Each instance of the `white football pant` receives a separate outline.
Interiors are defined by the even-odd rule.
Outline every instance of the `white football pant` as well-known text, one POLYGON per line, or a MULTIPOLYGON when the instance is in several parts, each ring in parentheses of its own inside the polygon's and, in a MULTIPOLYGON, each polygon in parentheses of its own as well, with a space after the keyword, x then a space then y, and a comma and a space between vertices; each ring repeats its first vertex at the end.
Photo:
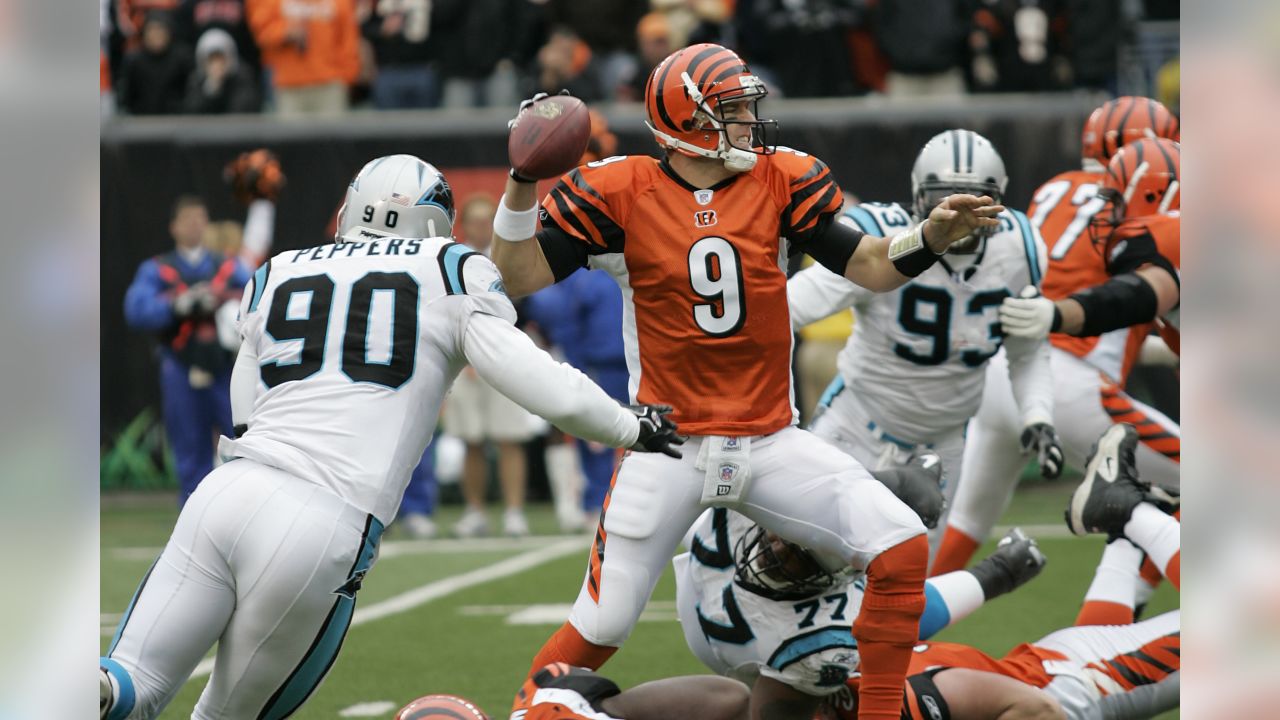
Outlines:
POLYGON ((191 717, 196 718, 283 718, 296 711, 315 690, 333 664, 350 622, 360 581, 372 565, 382 529, 380 522, 318 485, 244 458, 221 465, 204 479, 183 508, 169 542, 139 588, 102 663, 120 686, 112 718, 153 718, 161 712, 216 641, 218 648, 213 673, 191 717), (124 707, 132 696, 132 711, 124 707))

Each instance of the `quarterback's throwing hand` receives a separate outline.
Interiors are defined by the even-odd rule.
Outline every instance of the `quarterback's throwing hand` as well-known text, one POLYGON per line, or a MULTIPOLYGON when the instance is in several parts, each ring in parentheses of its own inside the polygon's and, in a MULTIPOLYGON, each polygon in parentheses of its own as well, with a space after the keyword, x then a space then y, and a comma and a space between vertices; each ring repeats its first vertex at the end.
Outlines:
POLYGON ((954 242, 964 239, 980 229, 999 227, 999 221, 996 216, 1005 209, 1003 205, 995 204, 992 197, 955 194, 947 197, 931 211, 926 221, 925 240, 935 253, 942 253, 954 242))
POLYGON ((678 429, 675 423, 667 417, 673 410, 672 406, 640 404, 627 407, 636 415, 639 422, 639 433, 636 441, 629 449, 646 452, 660 452, 677 459, 682 457, 682 453, 675 447, 683 444, 687 438, 678 434, 678 429))

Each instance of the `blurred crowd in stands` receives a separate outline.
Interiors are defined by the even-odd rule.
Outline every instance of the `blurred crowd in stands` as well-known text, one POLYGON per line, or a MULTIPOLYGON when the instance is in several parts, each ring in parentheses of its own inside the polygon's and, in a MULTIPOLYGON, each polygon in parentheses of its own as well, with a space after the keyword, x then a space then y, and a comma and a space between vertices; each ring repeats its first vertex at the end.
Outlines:
MULTIPOLYGON (((717 42, 737 49, 777 97, 830 97, 882 93, 895 96, 1092 89, 1116 92, 1119 57, 1141 22, 1178 19, 1177 0, 100 0, 101 86, 104 114, 155 115, 275 112, 282 115, 337 114, 353 108, 393 109, 511 105, 534 92, 567 90, 589 102, 639 102, 652 67, 674 49, 698 42, 717 42)), ((1176 64, 1166 69, 1176 93, 1176 64)))

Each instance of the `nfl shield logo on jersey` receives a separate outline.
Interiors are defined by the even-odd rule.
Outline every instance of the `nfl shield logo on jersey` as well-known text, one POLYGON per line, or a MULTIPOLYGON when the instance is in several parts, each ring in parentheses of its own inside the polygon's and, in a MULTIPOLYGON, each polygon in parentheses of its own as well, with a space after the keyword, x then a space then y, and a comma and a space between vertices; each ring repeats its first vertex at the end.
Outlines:
POLYGON ((702 206, 708 205, 712 200, 714 193, 714 191, 710 189, 701 189, 694 192, 696 202, 702 206))

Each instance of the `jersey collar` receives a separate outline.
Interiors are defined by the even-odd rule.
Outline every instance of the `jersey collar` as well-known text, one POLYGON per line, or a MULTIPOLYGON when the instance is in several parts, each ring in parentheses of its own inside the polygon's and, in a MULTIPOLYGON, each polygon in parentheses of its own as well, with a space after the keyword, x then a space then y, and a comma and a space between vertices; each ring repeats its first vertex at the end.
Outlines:
POLYGON ((678 175, 670 165, 667 158, 663 157, 659 162, 659 166, 666 175, 683 188, 691 192, 696 192, 703 189, 715 191, 725 188, 737 180, 744 173, 737 173, 718 182, 707 188, 699 188, 694 186, 678 175))

